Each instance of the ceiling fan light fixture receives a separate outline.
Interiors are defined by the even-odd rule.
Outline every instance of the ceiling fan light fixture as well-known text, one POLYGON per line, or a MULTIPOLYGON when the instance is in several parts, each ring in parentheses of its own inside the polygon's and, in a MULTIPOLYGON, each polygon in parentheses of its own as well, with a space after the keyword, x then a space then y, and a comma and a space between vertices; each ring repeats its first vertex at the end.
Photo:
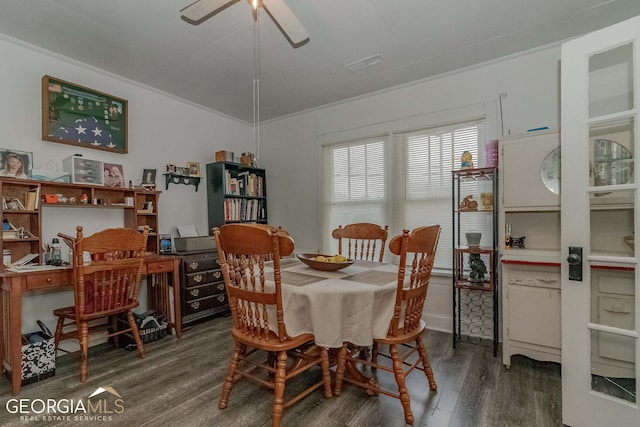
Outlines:
POLYGON ((382 54, 377 54, 355 61, 345 65, 345 67, 354 72, 374 65, 381 63, 385 61, 385 59, 382 54))
MULTIPOLYGON (((294 49, 304 45, 310 40, 309 35, 300 21, 293 13, 284 0, 246 0, 251 8, 254 21, 258 20, 258 9, 263 8, 267 14, 289 42, 294 49)), ((241 0, 196 0, 195 2, 180 10, 181 18, 185 21, 194 25, 198 25, 213 16, 230 6, 241 0)))

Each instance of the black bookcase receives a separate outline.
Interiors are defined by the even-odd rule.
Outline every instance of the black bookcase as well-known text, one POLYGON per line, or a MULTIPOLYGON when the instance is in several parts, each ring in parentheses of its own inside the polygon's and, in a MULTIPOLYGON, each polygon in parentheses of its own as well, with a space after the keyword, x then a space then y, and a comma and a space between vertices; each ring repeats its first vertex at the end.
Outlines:
POLYGON ((209 235, 213 228, 229 223, 267 223, 266 170, 230 162, 214 162, 206 165, 209 235))

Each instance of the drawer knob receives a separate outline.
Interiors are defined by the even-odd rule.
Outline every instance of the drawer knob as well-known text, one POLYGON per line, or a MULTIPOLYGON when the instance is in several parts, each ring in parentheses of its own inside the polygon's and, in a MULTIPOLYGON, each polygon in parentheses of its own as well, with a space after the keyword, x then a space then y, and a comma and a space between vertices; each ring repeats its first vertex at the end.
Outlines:
POLYGON ((198 283, 202 282, 203 278, 204 277, 200 274, 198 274, 194 276, 193 279, 196 283, 198 283))
POLYGON ((46 282, 47 280, 47 283, 51 283, 52 282, 52 278, 47 278, 46 282))
POLYGON ((222 275, 220 271, 215 271, 214 273, 214 277, 217 279, 219 279, 222 275))
POLYGON ((200 304, 198 301, 197 301, 190 303, 191 308, 195 309, 194 310, 199 308, 200 304))
POLYGON ((190 291, 191 296, 196 297, 199 295, 199 289, 194 289, 190 291))
POLYGON ((190 269, 195 270, 198 268, 199 264, 197 261, 194 261, 190 263, 189 266, 190 269))
POLYGON ((224 290, 224 283, 220 283, 217 285, 217 289, 220 290, 224 290))
POLYGON ((219 302, 224 302, 225 300, 225 296, 223 295, 219 295, 217 298, 219 302))

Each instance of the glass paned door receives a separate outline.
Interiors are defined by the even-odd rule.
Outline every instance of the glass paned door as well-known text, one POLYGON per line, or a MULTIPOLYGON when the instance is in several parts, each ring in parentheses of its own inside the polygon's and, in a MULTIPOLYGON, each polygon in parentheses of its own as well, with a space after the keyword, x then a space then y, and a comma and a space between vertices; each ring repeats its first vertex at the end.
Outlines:
POLYGON ((640 417, 638 402, 639 343, 638 298, 640 280, 637 273, 639 252, 635 247, 635 231, 638 227, 638 188, 635 159, 638 152, 638 105, 640 16, 566 43, 562 47, 561 163, 561 226, 563 262, 562 269, 562 325, 563 423, 574 426, 636 425, 640 417))

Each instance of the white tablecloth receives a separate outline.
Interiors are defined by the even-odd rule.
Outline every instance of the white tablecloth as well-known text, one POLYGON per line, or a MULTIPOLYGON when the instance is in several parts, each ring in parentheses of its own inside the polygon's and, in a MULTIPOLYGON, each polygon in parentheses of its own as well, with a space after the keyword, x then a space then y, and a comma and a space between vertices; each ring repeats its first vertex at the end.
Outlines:
MULTIPOLYGON (((387 334, 394 307, 397 281, 397 266, 391 264, 357 261, 351 266, 335 272, 318 271, 307 266, 296 259, 283 259, 281 263, 282 293, 285 326, 290 337, 306 333, 314 333, 316 344, 331 348, 341 347, 344 341, 360 346, 372 345, 373 338, 384 338, 387 334)), ((271 320, 276 319, 270 314, 271 320)))

